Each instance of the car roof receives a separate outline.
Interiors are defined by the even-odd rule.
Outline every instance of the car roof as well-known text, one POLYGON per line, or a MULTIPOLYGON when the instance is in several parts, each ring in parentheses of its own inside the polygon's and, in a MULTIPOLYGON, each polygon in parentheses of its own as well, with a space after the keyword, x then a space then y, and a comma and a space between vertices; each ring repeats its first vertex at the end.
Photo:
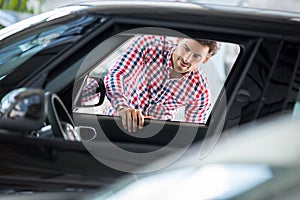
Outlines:
POLYGON ((228 130, 223 133, 223 138, 212 149, 206 148, 200 143, 194 146, 190 156, 185 157, 181 161, 177 163, 176 167, 181 166, 201 166, 216 163, 265 163, 271 166, 280 167, 288 167, 295 166, 300 167, 300 159, 299 161, 300 152, 299 127, 300 127, 299 122, 300 117, 295 115, 288 114, 282 116, 278 115, 244 125, 228 130))
MULTIPOLYGON (((224 21, 219 23, 230 23, 232 18, 238 19, 235 22, 243 20, 241 19, 251 20, 253 26, 258 27, 256 21, 277 23, 277 29, 280 31, 285 30, 298 35, 298 31, 286 26, 289 24, 300 24, 300 13, 260 9, 236 7, 234 6, 224 6, 209 4, 201 4, 193 0, 187 1, 172 1, 168 0, 160 1, 155 0, 145 1, 135 0, 137 1, 119 0, 104 0, 102 1, 88 1, 72 3, 38 15, 26 19, 12 25, 11 26, 0 31, 0 41, 6 37, 29 27, 29 26, 37 24, 64 16, 70 13, 82 12, 99 13, 117 16, 121 15, 126 17, 137 16, 150 16, 153 20, 165 18, 167 20, 171 20, 178 15, 180 20, 191 19, 187 17, 192 17, 196 16, 205 18, 206 21, 209 22, 209 16, 218 17, 221 19, 229 18, 229 21, 224 21), (279 30, 279 22, 284 26, 279 30)), ((237 22, 239 27, 248 27, 249 29, 250 24, 241 23, 237 22)), ((261 25, 265 31, 267 26, 261 25)))
POLYGON ((212 12, 212 13, 216 14, 220 13, 225 14, 240 15, 256 17, 263 18, 261 17, 277 18, 275 19, 287 20, 300 21, 300 13, 285 11, 267 9, 255 8, 243 7, 228 5, 220 5, 204 3, 201 3, 198 1, 193 0, 185 1, 155 0, 144 1, 136 0, 132 1, 124 0, 106 0, 102 1, 90 1, 74 3, 69 5, 76 5, 87 6, 94 10, 108 11, 113 14, 116 10, 119 14, 121 10, 122 12, 130 14, 134 13, 136 14, 142 12, 144 13, 148 11, 153 14, 153 10, 156 13, 164 12, 167 10, 172 10, 178 12, 187 12, 192 13, 202 11, 212 12))

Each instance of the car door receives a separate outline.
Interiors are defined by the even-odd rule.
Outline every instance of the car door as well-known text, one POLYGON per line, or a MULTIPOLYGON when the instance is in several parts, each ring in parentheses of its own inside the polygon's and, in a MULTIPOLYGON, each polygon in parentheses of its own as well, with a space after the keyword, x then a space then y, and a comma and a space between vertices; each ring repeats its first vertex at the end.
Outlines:
MULTIPOLYGON (((267 23, 244 18, 245 22, 249 22, 249 26, 236 26, 241 23, 234 17, 222 18, 223 22, 230 21, 232 25, 220 30, 216 27, 220 26, 217 19, 211 20, 209 25, 197 24, 202 19, 196 18, 190 21, 190 18, 182 19, 174 18, 167 26, 164 20, 155 23, 145 16, 133 22, 123 16, 121 21, 117 16, 115 19, 117 23, 118 30, 118 36, 132 36, 135 34, 151 34, 171 36, 183 36, 181 34, 196 38, 206 38, 238 45, 240 51, 233 63, 222 88, 217 95, 215 104, 207 124, 193 124, 180 121, 167 121, 151 120, 151 130, 155 130, 157 134, 152 135, 148 132, 141 131, 135 135, 126 133, 122 127, 119 118, 105 115, 79 111, 81 108, 77 101, 74 102, 73 115, 79 126, 90 126, 97 127, 97 135, 99 139, 114 143, 118 147, 123 147, 127 151, 149 153, 160 149, 171 144, 172 147, 183 148, 187 147, 194 142, 200 140, 206 145, 206 153, 210 151, 220 137, 221 131, 245 123, 253 121, 264 116, 259 114, 263 110, 267 110, 276 104, 270 104, 269 107, 263 103, 266 98, 272 99, 271 94, 275 95, 275 93, 266 92, 271 89, 270 84, 277 84, 276 80, 285 79, 279 82, 282 91, 290 91, 291 84, 295 84, 294 71, 298 69, 297 60, 298 46, 288 39, 282 40, 282 36, 280 30, 270 33, 270 30, 255 25, 267 23), (278 70, 275 69, 280 69, 285 72, 283 77, 277 77, 272 79, 271 75, 278 70), (172 143, 173 139, 183 130, 184 133, 179 138, 176 144, 172 143), (292 55, 293 60, 289 68, 285 68, 289 62, 287 58, 292 55), (287 52, 293 52, 291 55, 287 52)), ((75 85, 78 89, 73 90, 73 97, 80 93, 88 74, 93 70, 97 63, 97 61, 77 77, 75 85)), ((282 93, 281 101, 286 102, 288 98, 294 103, 296 98, 296 93, 282 93)), ((267 115, 289 109, 285 106, 280 106, 276 110, 265 113, 267 115)), ((101 55, 100 53, 98 63, 109 54, 101 55)), ((101 47, 101 43, 98 43, 101 50, 108 48, 101 47)), ((271 21, 269 27, 275 26, 271 21)), ((107 37, 106 43, 111 38, 107 37)), ((111 36, 116 36, 117 34, 111 34, 111 36)), ((281 28, 285 27, 284 23, 281 28)), ((287 103, 281 105, 288 105, 287 103)))
MULTIPOLYGON (((294 26, 272 21, 236 15, 209 13, 204 12, 200 15, 184 10, 185 18, 170 12, 154 14, 141 13, 127 8, 129 13, 124 14, 120 13, 113 15, 106 13, 97 14, 92 12, 92 23, 81 29, 74 25, 71 33, 79 36, 67 45, 57 46, 53 45, 34 55, 34 59, 29 59, 22 63, 24 67, 15 69, 15 71, 1 76, 1 96, 16 87, 37 87, 56 93, 61 98, 67 109, 72 115, 76 126, 88 132, 90 127, 96 130, 89 138, 82 134, 83 142, 67 141, 61 138, 17 137, 6 137, 5 132, 2 134, 4 147, 9 147, 10 152, 18 151, 19 155, 26 155, 20 164, 14 153, 9 155, 17 165, 21 175, 31 167, 31 173, 43 169, 43 177, 47 177, 47 169, 56 173, 49 173, 55 183, 55 177, 61 177, 70 182, 76 177, 79 183, 85 175, 91 182, 94 177, 100 178, 93 186, 102 185, 121 175, 120 171, 135 172, 142 166, 172 152, 179 152, 172 159, 176 159, 184 154, 185 150, 195 141, 200 141, 205 145, 203 155, 207 154, 217 142, 223 130, 243 124, 273 113, 289 110, 295 103, 298 77, 293 73, 298 71, 299 49, 299 40, 294 32, 290 31, 285 38, 282 34, 283 30, 294 30, 294 26), (120 118, 94 112, 96 104, 82 105, 80 100, 82 89, 86 84, 86 80, 93 77, 96 68, 129 39, 137 34, 150 34, 174 37, 182 36, 215 40, 236 45, 240 51, 236 53, 221 89, 217 93, 213 109, 207 124, 197 124, 180 121, 171 121, 151 120, 147 121, 147 126, 136 134, 129 134, 120 127, 120 118), (280 86, 280 99, 274 90, 274 85, 280 86), (21 146, 14 150, 12 145, 21 146), (274 28, 279 26, 278 30, 274 28), (10 140, 14 142, 7 143, 10 140)), ((156 167, 163 167, 173 162, 169 159, 169 163, 160 164, 156 167)), ((10 167, 11 163, 7 162, 5 166, 6 171, 10 167)), ((88 15, 84 14, 82 19, 86 19, 88 15)), ((57 20, 58 24, 66 22, 57 20)), ((75 19, 73 14, 69 19, 75 19)), ((6 153, 1 156, 5 159, 6 153)))
MULTIPOLYGON (((182 121, 171 121, 151 120, 147 121, 147 126, 136 134, 128 134, 122 127, 119 117, 115 117, 106 115, 101 106, 97 107, 92 103, 89 105, 81 105, 81 101, 83 88, 87 84, 86 81, 91 78, 98 78, 103 79, 108 70, 107 65, 112 65, 114 54, 120 50, 119 48, 124 45, 137 34, 149 34, 164 35, 172 37, 182 37, 183 33, 179 32, 175 29, 159 28, 153 28, 141 25, 137 28, 132 29, 132 26, 128 24, 122 24, 123 30, 101 42, 81 61, 81 67, 78 71, 74 87, 64 91, 65 95, 72 93, 73 97, 73 107, 68 109, 73 109, 73 115, 76 125, 86 127, 92 127, 96 128, 97 136, 103 140, 110 142, 117 143, 118 147, 125 146, 126 150, 130 150, 134 152, 142 152, 147 153, 155 151, 169 145, 174 148, 186 148, 194 142, 204 139, 208 130, 208 124, 195 124, 182 121), (178 133, 181 133, 178 138, 178 133)), ((232 45, 239 50, 239 44, 246 47, 244 54, 240 56, 240 60, 245 62, 250 54, 250 50, 254 47, 253 40, 249 41, 242 37, 235 37, 234 44, 232 40, 224 39, 222 34, 209 39, 214 39, 219 38, 224 44, 227 43, 232 45)), ((223 89, 224 81, 215 98, 216 105, 220 105, 213 108, 215 113, 220 112, 224 113, 224 99, 226 102, 226 94, 223 89), (217 100, 218 96, 222 97, 217 100)), ((226 66, 232 68, 239 53, 238 52, 233 55, 234 60, 230 62, 230 66, 226 66)), ((204 34, 200 32, 199 37, 207 37, 207 35, 216 35, 216 33, 204 34)), ((213 121, 218 121, 223 115, 216 115, 213 121)), ((60 87, 50 83, 52 91, 58 90, 54 87, 60 87)), ((52 83, 56 83, 65 79, 59 77, 52 83)), ((209 133, 218 132, 213 127, 209 133)), ((141 20, 141 23, 148 23, 148 21, 141 20)), ((106 94, 100 92, 100 97, 106 94)), ((186 30, 185 34, 190 32, 186 30)), ((215 78, 212 82, 218 80, 215 78)))

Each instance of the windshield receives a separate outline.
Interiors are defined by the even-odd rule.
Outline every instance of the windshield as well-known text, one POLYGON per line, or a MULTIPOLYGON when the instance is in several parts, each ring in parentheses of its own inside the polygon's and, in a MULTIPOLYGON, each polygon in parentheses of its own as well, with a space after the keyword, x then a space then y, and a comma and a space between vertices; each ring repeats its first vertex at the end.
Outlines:
MULTIPOLYGON (((32 30, 25 33, 20 32, 20 35, 14 35, 3 40, 0 44, 1 47, 0 52, 1 61, 0 62, 0 80, 6 76, 24 63, 38 53, 47 48, 51 48, 60 45, 70 45, 79 40, 86 32, 92 30, 85 27, 89 26, 96 22, 97 22, 98 18, 94 16, 79 16, 69 20, 64 20, 60 23, 49 25, 39 25, 35 27, 32 27, 32 30)), ((64 48, 59 48, 58 51, 63 51, 64 48)), ((44 63, 48 60, 45 60, 41 63, 44 63)))
POLYGON ((11 35, 27 28, 36 24, 40 23, 44 21, 48 21, 53 19, 59 15, 60 17, 64 15, 66 15, 72 12, 80 10, 85 8, 85 6, 69 6, 69 7, 57 9, 34 16, 26 19, 14 24, 9 26, 4 29, 0 30, 0 40, 1 40, 11 35), (61 14, 62 12, 63 14, 63 15, 61 14))

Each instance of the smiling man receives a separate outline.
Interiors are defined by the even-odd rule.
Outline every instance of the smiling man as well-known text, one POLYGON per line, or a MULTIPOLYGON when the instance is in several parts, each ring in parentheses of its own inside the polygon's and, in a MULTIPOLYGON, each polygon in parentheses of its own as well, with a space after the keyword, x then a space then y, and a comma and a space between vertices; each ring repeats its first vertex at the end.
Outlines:
POLYGON ((172 120, 180 107, 185 107, 185 119, 187 122, 206 123, 211 107, 211 99, 209 90, 207 80, 203 72, 199 69, 199 65, 208 61, 219 50, 220 46, 218 42, 209 40, 199 40, 184 38, 178 38, 176 42, 169 41, 163 36, 144 35, 138 37, 134 42, 121 56, 117 62, 106 76, 105 81, 107 96, 111 103, 107 111, 108 115, 119 115, 122 119, 123 126, 130 132, 135 132, 138 128, 142 128, 144 123, 144 118, 149 118, 165 120, 172 120))

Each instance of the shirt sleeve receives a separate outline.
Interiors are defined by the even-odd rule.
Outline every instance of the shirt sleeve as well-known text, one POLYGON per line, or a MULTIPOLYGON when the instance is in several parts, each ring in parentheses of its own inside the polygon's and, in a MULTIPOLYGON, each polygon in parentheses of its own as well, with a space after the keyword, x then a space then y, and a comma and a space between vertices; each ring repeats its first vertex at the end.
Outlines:
POLYGON ((211 103, 211 96, 210 91, 207 85, 204 85, 206 86, 202 88, 201 91, 195 100, 188 102, 188 103, 185 108, 185 117, 187 122, 200 123, 201 123, 205 124, 207 120, 210 113, 212 104, 211 103))
POLYGON ((108 73, 105 77, 106 95, 110 102, 113 108, 117 108, 120 106, 129 106, 127 97, 129 95, 127 91, 131 89, 126 87, 126 82, 133 78, 134 71, 138 68, 143 66, 144 58, 152 39, 150 36, 139 36, 133 43, 120 57, 116 63, 108 73))

